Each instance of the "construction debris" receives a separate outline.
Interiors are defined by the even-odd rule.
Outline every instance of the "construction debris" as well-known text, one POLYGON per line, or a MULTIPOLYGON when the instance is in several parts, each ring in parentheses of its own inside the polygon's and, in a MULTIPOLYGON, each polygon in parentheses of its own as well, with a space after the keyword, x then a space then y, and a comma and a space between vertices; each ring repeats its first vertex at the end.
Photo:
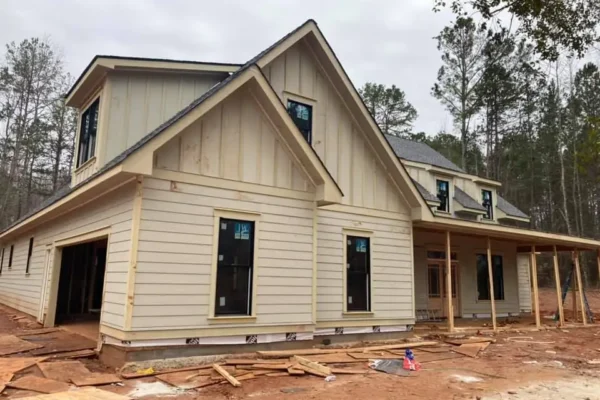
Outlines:
POLYGON ((7 387, 49 394, 50 393, 54 393, 67 391, 70 389, 70 385, 64 382, 39 377, 31 375, 27 375, 15 381, 6 383, 7 387))
POLYGON ((43 345, 35 344, 28 342, 17 337, 13 335, 4 335, 0 337, 0 356, 2 356, 19 353, 36 349, 40 349, 44 347, 43 345))
POLYGON ((488 341, 483 343, 477 343, 463 344, 459 346, 452 349, 452 351, 461 354, 474 358, 477 358, 480 352, 486 349, 490 344, 488 341))
POLYGON ((371 368, 377 371, 383 372, 389 374, 397 375, 402 376, 409 376, 410 372, 404 369, 402 361, 398 360, 374 360, 370 365, 371 368))
POLYGON ((20 398, 20 400, 91 400, 89 399, 98 400, 128 400, 129 398, 125 396, 91 387, 87 387, 77 390, 72 390, 50 394, 41 395, 37 396, 20 398))
POLYGON ((241 386, 241 383, 227 372, 224 368, 217 364, 213 364, 213 369, 216 371, 235 387, 237 387, 241 386))

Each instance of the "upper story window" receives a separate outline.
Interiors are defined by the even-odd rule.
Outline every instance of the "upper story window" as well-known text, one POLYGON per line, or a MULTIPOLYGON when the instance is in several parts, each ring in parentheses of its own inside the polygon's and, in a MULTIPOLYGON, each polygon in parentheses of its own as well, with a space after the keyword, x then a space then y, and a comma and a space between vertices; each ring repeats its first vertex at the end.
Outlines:
POLYGON ((309 105, 293 100, 288 99, 287 106, 287 110, 292 119, 309 144, 313 143, 312 142, 312 127, 313 107, 309 105))
POLYGON ((492 191, 488 190, 482 190, 482 204, 485 209, 486 209, 486 213, 483 217, 484 219, 491 220, 493 219, 493 202, 492 191))
POLYGON ((95 151, 97 131, 99 107, 100 98, 98 98, 81 114, 81 121, 79 143, 78 155, 76 167, 80 166, 93 157, 94 157, 95 151))
POLYGON ((449 182, 442 180, 436 180, 437 193, 437 197, 440 201, 440 205, 436 208, 440 211, 446 212, 450 212, 449 205, 449 182))

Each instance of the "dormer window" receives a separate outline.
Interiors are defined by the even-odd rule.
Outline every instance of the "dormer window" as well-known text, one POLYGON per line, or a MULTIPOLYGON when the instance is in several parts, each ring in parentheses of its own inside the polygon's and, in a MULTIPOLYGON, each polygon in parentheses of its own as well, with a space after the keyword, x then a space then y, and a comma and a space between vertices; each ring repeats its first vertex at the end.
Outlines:
POLYGON ((437 192, 437 197, 441 204, 437 207, 438 212, 439 211, 450 213, 449 206, 449 182, 442 180, 436 180, 437 192))
POLYGON ((303 135, 307 142, 310 144, 312 143, 312 123, 313 107, 309 105, 293 100, 288 99, 287 105, 287 109, 288 113, 291 117, 295 124, 303 135))
POLYGON ((76 167, 78 167, 82 165, 90 159, 94 157, 95 151, 98 120, 99 105, 100 99, 98 98, 82 113, 80 130, 78 155, 76 167))
POLYGON ((493 220, 493 202, 492 191, 488 190, 482 190, 482 205, 486 210, 486 214, 482 216, 484 219, 489 220, 493 220))

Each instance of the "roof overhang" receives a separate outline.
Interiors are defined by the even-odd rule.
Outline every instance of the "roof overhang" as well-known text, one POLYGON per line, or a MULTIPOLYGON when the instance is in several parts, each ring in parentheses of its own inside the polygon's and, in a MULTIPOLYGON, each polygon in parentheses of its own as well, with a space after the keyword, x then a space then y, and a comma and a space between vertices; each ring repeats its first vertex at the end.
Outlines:
POLYGON ((530 222, 530 218, 526 218, 507 214, 497 207, 496 208, 496 216, 498 220, 512 221, 517 222, 529 223, 530 222))
POLYGON ((493 180, 469 174, 462 172, 444 168, 439 167, 429 164, 409 160, 401 158, 402 162, 404 165, 425 170, 438 175, 442 175, 452 177, 459 177, 477 183, 484 185, 497 187, 501 187, 502 185, 500 182, 493 180))
POLYGON ((523 246, 551 246, 555 245, 564 247, 561 248, 596 250, 600 248, 600 241, 591 239, 553 233, 547 233, 538 231, 483 222, 475 222, 437 216, 431 221, 422 221, 414 222, 414 226, 439 231, 447 231, 464 234, 511 240, 519 243, 523 246))
POLYGON ((455 199, 453 201, 454 212, 457 213, 462 213, 476 215, 485 215, 486 211, 484 210, 472 208, 463 205, 455 199))
POLYGON ((178 115, 174 119, 163 124, 164 128, 143 144, 122 163, 125 171, 135 174, 151 175, 153 170, 154 153, 160 148, 236 91, 244 88, 249 90, 280 134, 282 142, 286 145, 316 187, 316 201, 318 205, 338 204, 342 202, 343 193, 316 153, 300 132, 287 112, 283 104, 258 67, 251 65, 240 71, 214 93, 190 110, 178 115))
POLYGON ((86 68, 65 96, 66 105, 73 107, 80 107, 89 95, 100 83, 109 71, 122 70, 135 71, 133 70, 163 72, 215 73, 227 74, 232 73, 239 69, 241 65, 233 64, 209 63, 187 61, 156 59, 127 57, 105 56, 96 56, 86 68))
POLYGON ((0 233, 0 242, 4 243, 44 223, 54 219, 68 212, 72 212, 77 209, 119 187, 135 179, 135 176, 124 172, 121 166, 117 166, 101 174, 76 188, 66 195, 58 200, 0 233))
POLYGON ((398 189, 411 210, 412 218, 416 220, 427 220, 433 218, 433 214, 425 200, 416 188, 404 166, 396 156, 393 150, 367 109, 335 54, 314 21, 310 20, 287 37, 277 45, 264 52, 256 62, 259 67, 263 68, 292 46, 302 39, 312 52, 327 77, 340 96, 357 126, 365 133, 365 138, 381 161, 387 174, 398 189))

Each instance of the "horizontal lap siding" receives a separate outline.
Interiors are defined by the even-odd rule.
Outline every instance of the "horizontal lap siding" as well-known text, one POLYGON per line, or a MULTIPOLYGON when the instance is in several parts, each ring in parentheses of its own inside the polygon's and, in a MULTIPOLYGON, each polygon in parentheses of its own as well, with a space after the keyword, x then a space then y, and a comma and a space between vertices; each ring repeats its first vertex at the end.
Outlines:
POLYGON ((520 311, 523 312, 530 312, 532 309, 531 286, 530 277, 530 254, 518 254, 517 259, 518 287, 520 311))
POLYGON ((214 207, 261 213, 258 241, 258 274, 256 303, 257 325, 305 324, 312 323, 312 239, 313 207, 311 202, 180 183, 173 186, 169 181, 149 179, 144 182, 140 236, 133 314, 132 329, 140 330, 213 327, 208 323, 213 241, 214 207))
MULTIPOLYGON (((12 268, 8 268, 8 250, 11 243, 7 243, 5 261, 0 279, 0 302, 29 314, 37 316, 39 307, 46 256, 46 246, 56 241, 111 226, 111 235, 108 250, 102 323, 117 328, 123 328, 123 315, 125 304, 125 290, 131 231, 133 185, 128 185, 81 208, 76 209, 71 212, 45 224, 15 241, 15 250, 12 268), (29 237, 34 237, 34 245, 30 265, 30 275, 25 275, 29 237)), ((49 290, 48 285, 44 302, 46 311, 48 306, 49 290)), ((48 283, 51 279, 51 270, 48 277, 48 283)))
MULTIPOLYGON (((371 242, 372 262, 372 285, 371 296, 375 319, 414 319, 412 271, 413 266, 411 248, 411 223, 408 216, 401 220, 346 213, 319 209, 318 214, 318 240, 317 261, 318 265, 317 312, 318 321, 342 320, 343 307, 343 274, 345 270, 343 266, 343 228, 373 230, 371 242)), ((402 218, 403 214, 398 214, 397 218, 402 218)))

